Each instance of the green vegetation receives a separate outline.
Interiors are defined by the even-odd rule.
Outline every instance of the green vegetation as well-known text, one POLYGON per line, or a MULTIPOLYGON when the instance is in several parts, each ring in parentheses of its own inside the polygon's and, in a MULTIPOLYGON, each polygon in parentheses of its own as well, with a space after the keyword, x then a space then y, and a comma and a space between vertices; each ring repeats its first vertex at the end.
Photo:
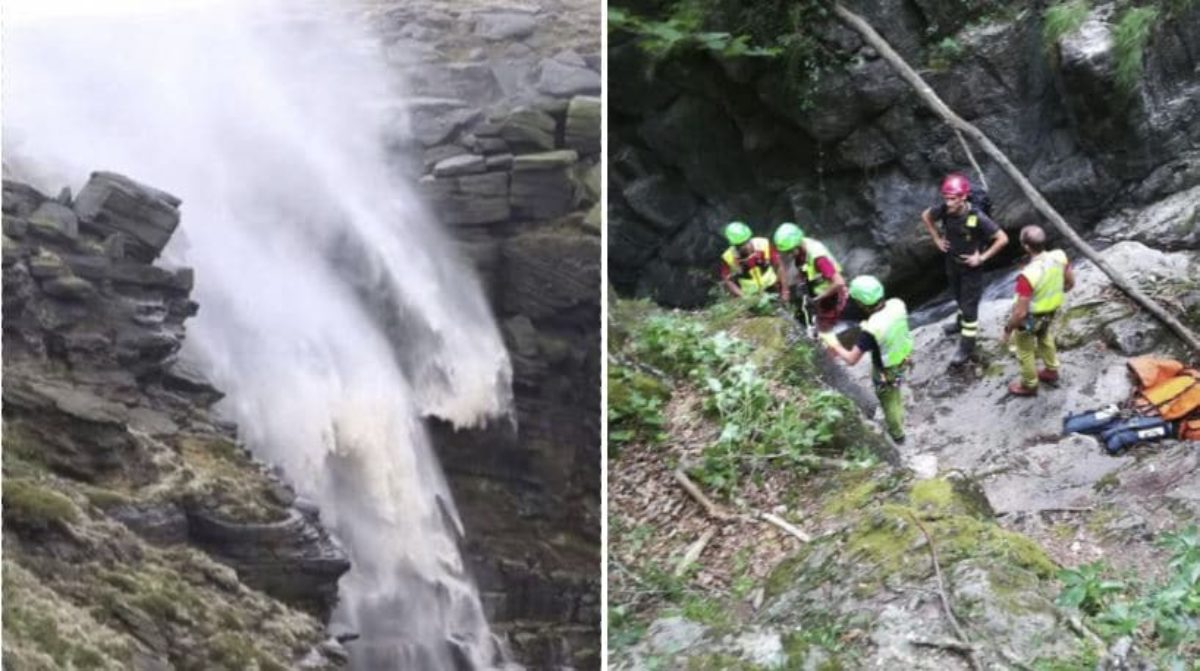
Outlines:
MULTIPOLYGON (((805 386, 782 395, 773 388, 785 377, 795 382, 795 372, 777 362, 786 350, 810 350, 806 342, 789 343, 784 321, 777 318, 753 317, 759 307, 753 302, 733 308, 742 310, 742 320, 727 330, 708 331, 706 313, 694 315, 661 312, 651 314, 636 325, 621 355, 662 372, 678 384, 688 384, 702 393, 704 412, 720 427, 717 439, 704 449, 694 475, 709 488, 728 494, 736 489, 744 476, 754 476, 767 468, 805 468, 804 457, 819 448, 836 449, 848 447, 837 443, 840 430, 854 415, 851 403, 843 395, 815 387, 815 380, 809 379, 805 386), (778 372, 767 368, 772 365, 780 366, 778 372)), ((617 366, 615 373, 615 396, 610 394, 618 434, 609 438, 618 445, 639 437, 658 440, 663 423, 661 408, 666 396, 653 378, 617 366)), ((719 322, 729 320, 729 302, 716 310, 719 322)))
POLYGON ((1120 16, 1113 33, 1116 70, 1116 79, 1119 89, 1126 93, 1130 92, 1136 87, 1143 70, 1143 52, 1152 31, 1160 15, 1160 10, 1152 6, 1130 7, 1120 16))
POLYGON ((928 61, 929 67, 935 70, 943 71, 948 69, 961 60, 965 52, 964 46, 953 37, 948 36, 931 46, 928 53, 928 61))
POLYGON ((1151 651, 1163 668, 1187 668, 1182 662, 1200 657, 1200 533, 1194 524, 1179 532, 1162 534, 1156 544, 1170 552, 1169 573, 1161 582, 1141 582, 1133 578, 1123 581, 1113 580, 1109 569, 1099 561, 1059 573, 1065 587, 1059 597, 1059 604, 1079 609, 1098 633, 1110 640, 1122 636, 1134 636, 1141 649, 1151 651))
POLYGON ((615 456, 622 445, 632 442, 655 444, 665 439, 663 406, 670 397, 670 388, 652 375, 610 361, 608 372, 608 431, 610 456, 615 456))
POLYGON ((743 35, 735 37, 726 32, 700 32, 700 17, 690 12, 675 14, 662 21, 658 21, 641 18, 618 7, 608 7, 608 22, 610 31, 626 30, 640 35, 640 45, 649 52, 661 58, 691 49, 711 51, 728 57, 743 56, 777 56, 778 50, 749 46, 749 36, 743 35))
POLYGON ((1047 49, 1053 48, 1062 38, 1075 32, 1082 26, 1090 10, 1090 0, 1067 0, 1053 5, 1046 9, 1043 16, 1044 20, 1042 31, 1043 41, 1047 49))
POLYGON ((3 486, 3 520, 6 525, 46 530, 47 529, 77 522, 79 518, 79 510, 69 498, 50 488, 48 484, 25 478, 5 479, 3 486))
POLYGON ((813 91, 823 71, 844 61, 844 57, 827 48, 817 34, 817 29, 829 20, 829 9, 817 0, 790 2, 778 0, 683 0, 672 4, 660 4, 645 15, 638 15, 624 8, 610 6, 608 10, 608 28, 611 33, 625 32, 633 35, 640 46, 653 57, 656 65, 693 54, 707 54, 725 58, 765 58, 780 64, 784 76, 782 84, 790 99, 802 110, 812 107, 813 91))

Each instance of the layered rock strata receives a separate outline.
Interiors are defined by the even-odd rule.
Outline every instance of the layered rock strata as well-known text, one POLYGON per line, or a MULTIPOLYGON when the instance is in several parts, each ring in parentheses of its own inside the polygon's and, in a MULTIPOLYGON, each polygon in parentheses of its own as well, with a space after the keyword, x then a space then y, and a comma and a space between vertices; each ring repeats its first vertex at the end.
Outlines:
POLYGON ((179 223, 178 199, 120 175, 95 172, 75 200, 67 191, 52 199, 21 183, 3 182, 3 240, 5 668, 19 669, 66 668, 145 669, 342 668, 347 658, 339 643, 326 639, 324 624, 336 599, 336 580, 350 567, 346 557, 319 525, 315 511, 297 511, 293 491, 238 443, 235 426, 220 421, 210 408, 223 395, 177 357, 184 335, 184 322, 199 309, 190 298, 192 270, 151 265, 179 223))

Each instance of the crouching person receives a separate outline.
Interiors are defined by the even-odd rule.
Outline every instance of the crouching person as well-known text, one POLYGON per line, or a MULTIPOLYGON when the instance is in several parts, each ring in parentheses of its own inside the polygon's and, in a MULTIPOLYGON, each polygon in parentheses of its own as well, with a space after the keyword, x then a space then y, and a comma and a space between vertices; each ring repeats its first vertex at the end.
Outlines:
POLYGON ((913 348, 913 339, 909 329, 906 306, 902 300, 895 298, 884 300, 884 287, 874 276, 858 276, 850 283, 849 296, 869 317, 862 323, 858 340, 852 349, 846 350, 831 333, 821 336, 829 352, 851 365, 856 365, 865 353, 870 352, 873 366, 872 378, 877 396, 883 409, 888 433, 898 445, 905 441, 903 402, 901 392, 903 372, 913 348))

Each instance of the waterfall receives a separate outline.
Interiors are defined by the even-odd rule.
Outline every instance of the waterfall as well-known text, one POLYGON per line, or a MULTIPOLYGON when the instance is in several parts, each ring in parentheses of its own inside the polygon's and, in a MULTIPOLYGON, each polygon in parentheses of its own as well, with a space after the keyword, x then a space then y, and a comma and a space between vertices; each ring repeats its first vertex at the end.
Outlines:
POLYGON ((457 547, 463 530, 421 419, 433 414, 465 427, 508 415, 511 401, 510 364, 482 290, 453 245, 390 167, 385 142, 405 133, 404 120, 385 114, 403 94, 378 57, 378 44, 348 17, 345 3, 334 11, 313 2, 128 1, 114 3, 14 0, 5 4, 3 145, 6 172, 54 193, 66 183, 78 190, 91 170, 111 170, 182 197, 182 224, 164 253, 163 264, 194 266, 199 313, 190 323, 185 355, 199 361, 228 396, 220 408, 239 423, 244 441, 264 460, 281 467, 300 495, 319 503, 323 523, 347 550, 354 567, 341 581, 334 625, 363 635, 350 646, 355 669, 484 669, 504 665, 457 547))

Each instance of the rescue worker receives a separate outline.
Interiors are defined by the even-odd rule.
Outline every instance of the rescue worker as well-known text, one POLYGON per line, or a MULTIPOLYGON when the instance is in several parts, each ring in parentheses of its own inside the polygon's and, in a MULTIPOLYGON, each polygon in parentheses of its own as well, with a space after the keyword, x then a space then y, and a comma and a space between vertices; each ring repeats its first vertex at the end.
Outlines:
POLYGON ((751 229, 745 223, 736 221, 728 224, 724 230, 724 234, 730 245, 722 255, 719 272, 722 283, 731 294, 737 297, 750 296, 766 291, 779 291, 780 258, 765 237, 754 237, 751 229))
POLYGON ((922 212, 922 221, 938 249, 947 254, 945 265, 947 277, 958 308, 955 322, 944 329, 947 335, 960 334, 959 346, 951 362, 955 366, 966 363, 973 355, 978 334, 978 309, 983 289, 983 264, 998 253, 1008 242, 1007 234, 986 214, 973 206, 969 199, 971 186, 967 178, 958 174, 951 174, 944 179, 940 190, 943 202, 922 212), (935 222, 941 221, 943 231, 939 232, 935 222))
MULTIPOLYGON (((774 247, 783 258, 792 257, 797 272, 794 278, 797 292, 806 291, 815 306, 817 329, 822 332, 829 331, 835 326, 847 304, 848 292, 846 283, 841 273, 841 267, 824 244, 804 234, 803 230, 794 223, 788 222, 780 225, 773 236, 774 247)), ((789 299, 791 282, 784 281, 781 286, 781 297, 785 304, 789 299)), ((803 296, 797 294, 797 302, 803 302, 803 296)))
POLYGON ((1074 275, 1070 264, 1063 250, 1046 251, 1046 234, 1040 226, 1032 225, 1021 229, 1020 241, 1024 250, 1031 258, 1018 275, 1013 308, 1005 325, 1001 342, 1006 343, 1013 338, 1020 370, 1020 378, 1009 385, 1008 391, 1015 396, 1033 396, 1037 394, 1040 381, 1056 387, 1060 376, 1052 323, 1064 301, 1064 294, 1074 287, 1074 275), (1044 362, 1046 368, 1036 369, 1037 356, 1044 362))
POLYGON ((912 351, 914 342, 909 330, 907 311, 904 302, 898 298, 884 299, 884 287, 874 276, 858 276, 850 283, 849 296, 869 316, 862 324, 858 339, 853 349, 846 350, 831 331, 821 336, 827 350, 850 365, 855 365, 865 353, 870 352, 872 360, 872 378, 877 396, 883 409, 887 431, 896 444, 904 444, 904 411, 901 390, 904 368, 912 351))

